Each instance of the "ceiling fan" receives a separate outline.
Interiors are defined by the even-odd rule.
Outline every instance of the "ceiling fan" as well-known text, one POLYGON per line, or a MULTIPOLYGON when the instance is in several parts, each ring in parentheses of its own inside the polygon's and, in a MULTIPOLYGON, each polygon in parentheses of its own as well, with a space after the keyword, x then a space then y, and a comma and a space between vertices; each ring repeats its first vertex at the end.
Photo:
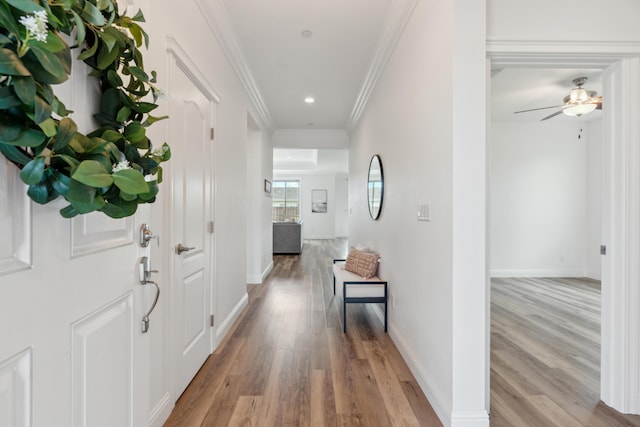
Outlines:
POLYGON ((602 96, 597 96, 597 91, 587 91, 582 87, 585 83, 588 77, 579 77, 572 80, 576 87, 572 89, 569 94, 563 98, 564 105, 560 105, 517 111, 515 113, 521 113, 553 108, 559 108, 559 110, 541 119, 543 121, 554 117, 562 113, 571 116, 581 116, 587 114, 596 109, 602 109, 602 96))

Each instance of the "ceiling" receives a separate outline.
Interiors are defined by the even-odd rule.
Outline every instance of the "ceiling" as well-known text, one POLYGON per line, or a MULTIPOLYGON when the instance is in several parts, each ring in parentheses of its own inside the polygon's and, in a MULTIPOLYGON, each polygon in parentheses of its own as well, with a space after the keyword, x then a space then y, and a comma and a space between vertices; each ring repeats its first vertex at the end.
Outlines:
POLYGON ((248 67, 272 119, 273 129, 346 129, 377 50, 384 30, 387 13, 392 10, 390 0, 289 0, 267 1, 245 0, 224 0, 224 5, 248 67), (310 96, 316 99, 314 104, 306 104, 303 99, 310 96))
MULTIPOLYGON (((350 132, 365 104, 415 5, 416 0, 287 0, 267 1, 245 0, 220 0, 228 18, 229 28, 235 47, 232 60, 243 72, 239 73, 263 120, 271 131, 320 132, 335 130, 350 132), (306 104, 303 99, 310 96, 316 99, 314 104, 306 104)), ((601 69, 525 69, 507 68, 492 72, 490 102, 492 120, 512 120, 537 121, 557 110, 552 109, 513 115, 514 111, 562 104, 563 97, 569 93, 574 78, 584 76, 589 78, 584 88, 601 93, 601 69)), ((600 116, 602 111, 597 111, 579 118, 560 115, 550 120, 591 120, 600 116)))

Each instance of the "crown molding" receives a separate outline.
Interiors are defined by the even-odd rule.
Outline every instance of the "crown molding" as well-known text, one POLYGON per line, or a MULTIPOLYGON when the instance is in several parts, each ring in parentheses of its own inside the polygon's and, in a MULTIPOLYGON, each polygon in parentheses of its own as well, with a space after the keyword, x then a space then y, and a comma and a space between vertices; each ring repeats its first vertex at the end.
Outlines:
POLYGON ((272 117, 263 98, 246 59, 238 38, 222 0, 196 0, 195 2, 204 15, 207 22, 221 46, 226 56, 244 88, 249 98, 256 110, 259 118, 265 128, 272 134, 275 128, 272 117))
POLYGON ((560 41, 552 40, 501 40, 489 38, 486 43, 487 56, 491 61, 493 67, 504 67, 523 66, 548 68, 561 67, 605 68, 615 62, 627 58, 635 57, 640 55, 640 43, 633 41, 570 41, 564 40, 560 41))
POLYGON ((347 131, 350 132, 354 129, 387 63, 393 52, 398 41, 403 33, 410 18, 419 0, 392 0, 390 7, 385 20, 372 62, 370 65, 347 123, 347 131))

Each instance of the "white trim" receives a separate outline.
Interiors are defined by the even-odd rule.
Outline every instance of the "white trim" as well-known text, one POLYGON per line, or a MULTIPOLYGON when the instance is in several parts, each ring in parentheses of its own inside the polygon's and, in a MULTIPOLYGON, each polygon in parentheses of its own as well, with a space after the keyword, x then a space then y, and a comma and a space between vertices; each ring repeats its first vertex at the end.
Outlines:
POLYGON ((149 427, 162 427, 164 423, 169 417, 174 406, 174 405, 171 401, 169 393, 168 392, 164 394, 150 413, 150 418, 149 427))
POLYGON ((595 42, 573 41, 503 40, 489 39, 487 43, 486 49, 493 68, 517 67, 560 68, 564 67, 571 68, 604 68, 623 59, 640 55, 640 42, 595 42))
POLYGON ((587 271, 578 269, 564 269, 566 270, 558 269, 491 269, 491 277, 499 278, 522 277, 552 277, 556 278, 567 277, 590 277, 587 271))
POLYGON ((375 86, 395 48, 419 0, 393 0, 386 18, 376 49, 372 62, 369 67, 346 126, 347 130, 350 132, 354 130, 361 115, 375 86))
POLYGON ((475 411, 453 411, 451 418, 451 427, 487 427, 487 418, 488 420, 487 412, 483 410, 479 410, 475 411))
POLYGON ((305 235, 304 238, 304 240, 329 240, 334 239, 337 237, 334 235, 305 235))
POLYGON ((272 270, 274 266, 274 264, 273 259, 269 264, 265 270, 262 275, 262 280, 261 282, 262 284, 272 270))
POLYGON ((603 77, 603 92, 611 94, 604 112, 604 163, 603 186, 605 199, 603 205, 603 242, 607 247, 607 255, 603 257, 602 278, 602 310, 601 399, 610 406, 623 413, 640 413, 640 344, 638 336, 640 321, 640 291, 637 286, 640 279, 640 197, 640 127, 636 119, 640 113, 640 57, 624 60, 607 69, 603 77))
POLYGON ((166 39, 166 50, 173 55, 177 65, 183 72, 206 96, 209 100, 219 104, 220 102, 220 96, 218 92, 210 86, 204 73, 201 72, 196 65, 175 38, 168 36, 166 39))
POLYGON ((246 59, 239 40, 229 17, 226 9, 222 0, 196 0, 195 2, 202 12, 208 24, 221 46, 229 62, 245 90, 259 117, 263 125, 261 127, 272 133, 275 127, 273 120, 256 82, 246 59))
POLYGON ((248 293, 245 293, 241 299, 228 316, 224 320, 216 329, 215 334, 215 348, 217 348, 219 344, 224 338, 231 328, 234 323, 239 317, 248 304, 248 293))
POLYGON ((247 278, 247 283, 252 284, 263 284, 268 274, 272 271, 274 264, 272 260, 267 267, 265 269, 262 274, 258 275, 249 275, 247 278))
POLYGON ((421 364, 412 350, 412 346, 409 346, 403 336, 390 325, 388 327, 389 335, 401 354, 418 383, 440 420, 444 426, 451 426, 451 407, 446 403, 447 401, 435 384, 425 369, 421 364))
POLYGON ((623 413, 640 412, 640 343, 638 338, 640 294, 637 286, 640 276, 637 260, 640 255, 640 193, 639 182, 640 156, 637 150, 640 136, 636 118, 640 111, 640 42, 510 41, 488 40, 486 49, 493 68, 518 67, 574 68, 578 67, 607 68, 603 76, 603 93, 608 95, 606 108, 603 112, 605 140, 603 154, 603 242, 608 248, 608 255, 602 261, 602 315, 600 396, 604 402, 623 413))

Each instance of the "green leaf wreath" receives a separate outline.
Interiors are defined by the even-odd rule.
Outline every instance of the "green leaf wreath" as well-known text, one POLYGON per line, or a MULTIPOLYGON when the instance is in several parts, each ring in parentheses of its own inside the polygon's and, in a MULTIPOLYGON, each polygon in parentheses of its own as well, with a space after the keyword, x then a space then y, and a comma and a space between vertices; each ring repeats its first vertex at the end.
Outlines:
POLYGON ((155 149, 146 134, 148 126, 166 117, 155 117, 150 114, 156 108, 159 91, 154 85, 157 74, 145 72, 140 46, 148 47, 148 36, 139 24, 145 20, 140 10, 134 17, 120 15, 116 0, 0 0, 0 152, 21 169, 20 177, 29 186, 27 194, 37 203, 45 204, 61 196, 70 203, 59 212, 66 218, 98 210, 115 219, 134 215, 139 203, 154 203, 162 177, 161 163, 170 159, 171 152, 167 143, 155 149), (93 69, 91 75, 99 80, 101 95, 99 111, 93 115, 100 127, 86 135, 79 132, 66 107, 54 94, 52 86, 68 80, 71 69, 71 48, 77 48, 80 52, 77 57, 93 69), (153 102, 142 101, 152 97, 153 102))

